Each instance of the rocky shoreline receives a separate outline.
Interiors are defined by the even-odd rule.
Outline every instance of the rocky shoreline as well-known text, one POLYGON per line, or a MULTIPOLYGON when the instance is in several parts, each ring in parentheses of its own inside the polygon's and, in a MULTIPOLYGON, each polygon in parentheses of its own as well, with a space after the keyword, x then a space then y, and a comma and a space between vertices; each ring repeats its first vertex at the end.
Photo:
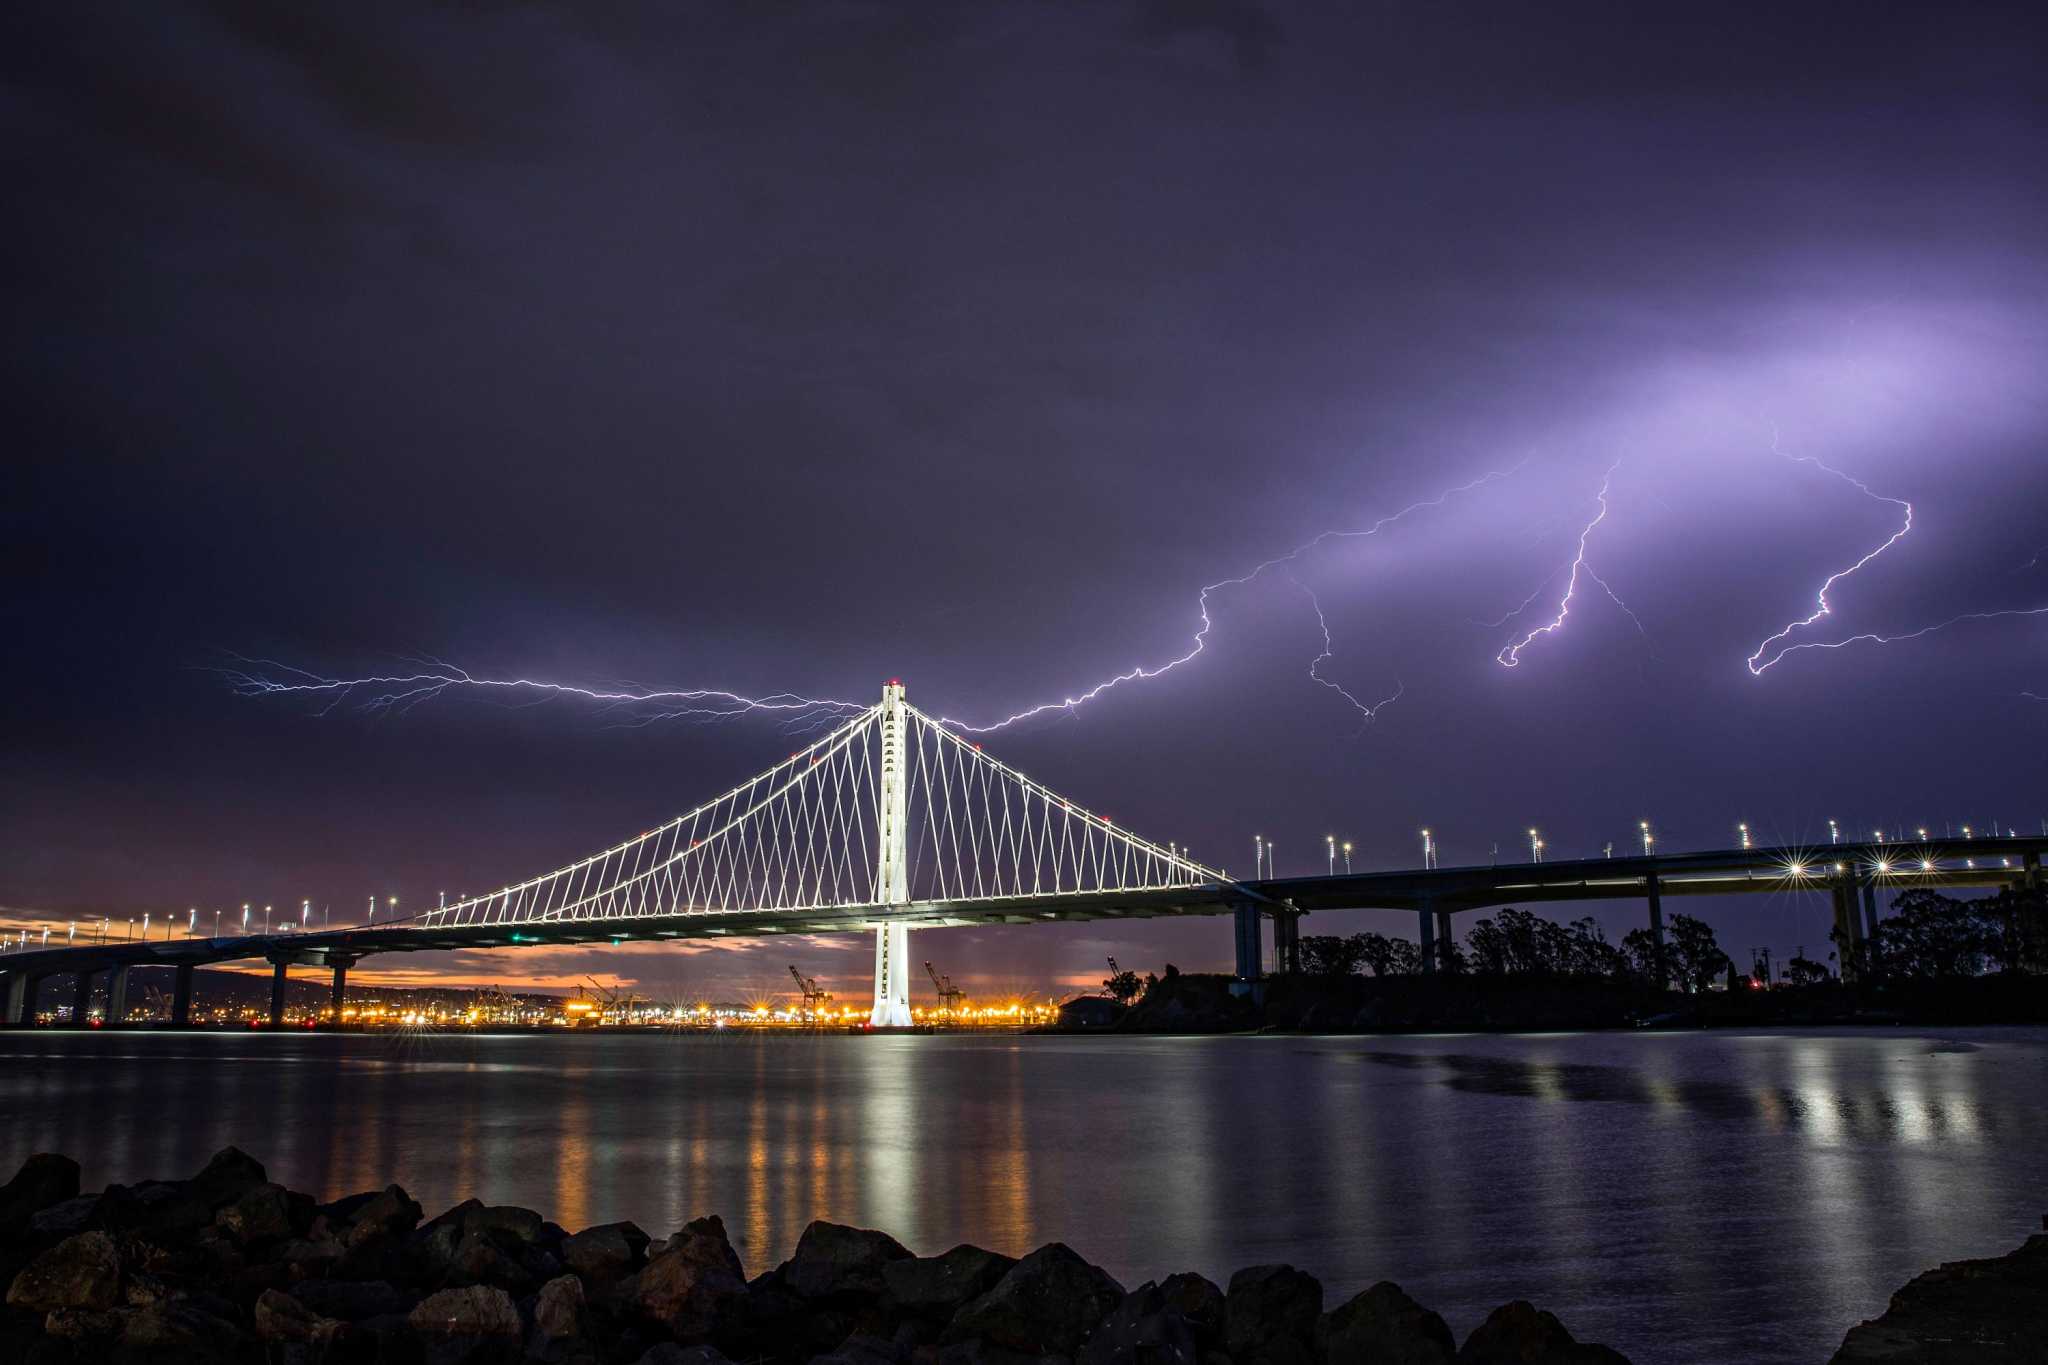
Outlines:
MULTIPOLYGON (((397 1185, 324 1203, 269 1181, 261 1163, 229 1147, 188 1180, 148 1181, 81 1195, 79 1165, 62 1155, 34 1155, 0 1192, 0 1361, 55 1365, 90 1362, 557 1362, 563 1365, 723 1365, 727 1361, 836 1365, 1626 1365, 1612 1348, 1576 1342, 1557 1317, 1519 1300, 1499 1307, 1460 1345, 1442 1318, 1385 1281, 1327 1309, 1322 1285, 1289 1265, 1241 1269, 1222 1287, 1189 1272, 1129 1290, 1058 1242, 1017 1259, 969 1246, 919 1258, 884 1233, 814 1221, 787 1262, 749 1279, 717 1215, 696 1219, 658 1240, 630 1222, 568 1232, 531 1210, 466 1201, 432 1218, 397 1185)), ((2048 1339, 2048 1235, 2003 1260, 1942 1267, 1901 1290, 1885 1317, 1852 1330, 1837 1361, 2040 1361, 2048 1339), (1995 1301, 2003 1327, 1980 1310, 1995 1301)))

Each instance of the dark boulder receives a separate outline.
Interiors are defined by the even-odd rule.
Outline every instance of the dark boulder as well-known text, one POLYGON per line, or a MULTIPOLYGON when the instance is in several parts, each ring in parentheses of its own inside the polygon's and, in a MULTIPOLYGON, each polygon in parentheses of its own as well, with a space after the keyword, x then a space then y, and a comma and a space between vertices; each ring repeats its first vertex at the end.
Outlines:
POLYGON ((634 1365, 732 1365, 731 1361, 715 1349, 707 1345, 684 1346, 673 1343, 658 1343, 635 1360, 634 1365))
POLYGON ((808 1365, 908 1365, 910 1353, 894 1340, 871 1334, 857 1333, 849 1336, 831 1352, 813 1357, 808 1365))
POLYGON ((419 1303, 405 1319, 412 1332, 427 1346, 427 1359, 435 1364, 459 1362, 509 1361, 519 1356, 524 1327, 516 1305, 508 1294, 496 1287, 479 1285, 441 1290, 419 1303))
POLYGON ((1090 1264, 1062 1243, 1051 1243, 1031 1253, 1011 1267, 988 1292, 962 1306, 947 1327, 941 1341, 947 1344, 982 1341, 1004 1350, 1034 1355, 1071 1355, 1124 1297, 1123 1287, 1101 1269, 1090 1264))
POLYGON ((538 1291, 532 1309, 533 1331, 529 1354, 544 1354, 558 1343, 583 1337, 585 1297, 582 1282, 573 1275, 563 1275, 547 1281, 538 1291))
POLYGON ((1456 1358, 1459 1365, 1627 1365, 1626 1358, 1606 1346, 1577 1343, 1556 1316, 1519 1299, 1494 1310, 1465 1341, 1456 1358))
POLYGON ((386 1281, 355 1281, 335 1279, 308 1279, 291 1286, 290 1294, 314 1314, 352 1322, 375 1317, 406 1314, 415 1304, 418 1296, 407 1294, 386 1281))
POLYGON ((30 1236, 42 1239, 67 1237, 97 1227, 99 1222, 98 1213, 102 1196, 93 1194, 80 1196, 57 1203, 35 1213, 29 1219, 30 1236))
POLYGON ((682 1245, 663 1252, 620 1286, 619 1294, 643 1320, 659 1325, 680 1340, 699 1342, 731 1324, 740 1313, 748 1292, 746 1283, 715 1255, 706 1254, 705 1247, 682 1245))
POLYGON ((423 1214, 422 1207, 394 1183, 383 1190, 362 1196, 345 1215, 338 1216, 330 1211, 333 1206, 323 1210, 345 1244, 352 1248, 380 1236, 403 1236, 417 1226, 423 1214))
POLYGON ((1127 1295, 1094 1330, 1075 1356, 1076 1365, 1198 1365, 1204 1356, 1201 1335, 1185 1315, 1172 1306, 1160 1286, 1149 1281, 1127 1295))
POLYGON ((912 1254, 885 1233, 819 1221, 814 1221, 804 1230, 792 1259, 781 1268, 783 1282, 800 1297, 813 1300, 843 1297, 878 1298, 884 1291, 883 1268, 891 1262, 910 1259, 912 1254))
POLYGON ((1830 1365, 1857 1365, 1881 1361, 1891 1365, 2016 1365, 2048 1360, 2048 1234, 2037 1234, 2015 1251, 2003 1257, 1946 1263, 1913 1279, 1893 1295, 1884 1314, 1850 1329, 1830 1365))
POLYGON ((122 1265, 114 1239, 104 1232, 88 1231, 69 1237, 30 1262, 13 1278, 5 1300, 10 1306, 45 1312, 61 1309, 105 1310, 121 1302, 122 1265))
POLYGON ((503 1233, 529 1244, 541 1240, 546 1221, 535 1211, 515 1206, 484 1206, 479 1204, 467 1209, 463 1222, 466 1231, 484 1230, 503 1233))
POLYGON ((315 1207, 307 1196, 289 1191, 280 1185, 266 1182, 250 1188, 216 1212, 214 1223, 243 1246, 279 1241, 304 1232, 310 1227, 315 1207))
POLYGON ((0 1238, 15 1238, 23 1233, 34 1215, 79 1195, 81 1169, 76 1161, 58 1154, 41 1153, 30 1156, 5 1186, 0 1186, 0 1238))
POLYGON ((257 1337, 265 1342, 280 1343, 324 1343, 333 1339, 343 1325, 339 1321, 316 1313, 298 1299, 281 1291, 266 1290, 258 1298, 253 1310, 253 1321, 257 1337))
POLYGON ((649 1241, 645 1232, 632 1222, 616 1222, 588 1228, 566 1238, 562 1243, 561 1258, 568 1269, 595 1287, 612 1283, 643 1265, 649 1241))
POLYGON ((1323 1316, 1317 1327, 1318 1352, 1325 1365, 1450 1365, 1457 1357, 1454 1337, 1442 1318, 1413 1300, 1395 1284, 1383 1280, 1323 1316))
POLYGON ((662 1251, 680 1253, 692 1262, 706 1267, 723 1270, 743 1280, 744 1274, 741 1260, 732 1246, 721 1217, 715 1214, 691 1220, 663 1244, 662 1251))
POLYGON ((1170 1276, 1158 1286, 1167 1307, 1183 1316, 1195 1330, 1205 1350, 1221 1348, 1226 1320, 1226 1298, 1222 1289, 1198 1273, 1182 1272, 1170 1276))
POLYGON ((189 1183, 190 1191, 211 1208, 217 1209, 234 1201, 250 1190, 267 1182, 267 1176, 263 1165, 231 1145, 215 1154, 206 1165, 189 1183))
POLYGON ((963 1304, 989 1291, 1016 1263, 1015 1258, 963 1244, 935 1257, 913 1257, 888 1261, 881 1270, 887 1304, 898 1311, 943 1322, 949 1321, 963 1304))
POLYGON ((202 1365, 206 1362, 239 1362, 244 1356, 249 1337, 236 1323, 197 1304, 181 1300, 135 1310, 125 1319, 121 1339, 124 1349, 145 1359, 172 1359, 187 1365, 202 1365))
POLYGON ((1290 1266, 1285 1264, 1248 1267, 1232 1275, 1226 1295, 1226 1348, 1233 1360, 1258 1365, 1295 1365, 1313 1360, 1316 1329, 1322 1310, 1322 1290, 1318 1280, 1290 1266))

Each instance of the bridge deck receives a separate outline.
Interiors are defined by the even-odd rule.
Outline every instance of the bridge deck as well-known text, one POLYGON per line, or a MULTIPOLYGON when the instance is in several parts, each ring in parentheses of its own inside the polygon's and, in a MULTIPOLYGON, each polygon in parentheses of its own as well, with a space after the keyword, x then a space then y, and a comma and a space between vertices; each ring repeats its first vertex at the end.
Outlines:
POLYGON ((210 939, 196 938, 23 950, 0 957, 0 971, 33 979, 136 965, 200 965, 252 959, 315 966, 346 965, 378 953, 774 936, 862 931, 893 921, 932 927, 1227 914, 1246 899, 1288 903, 1302 911, 1369 909, 1463 913, 1506 905, 1644 898, 1653 875, 1663 896, 1827 894, 1842 875, 1886 889, 2002 887, 2036 877, 2048 838, 2023 837, 1810 848, 1770 848, 1279 879, 1144 891, 761 912, 686 912, 629 919, 547 921, 438 927, 409 924, 210 939))

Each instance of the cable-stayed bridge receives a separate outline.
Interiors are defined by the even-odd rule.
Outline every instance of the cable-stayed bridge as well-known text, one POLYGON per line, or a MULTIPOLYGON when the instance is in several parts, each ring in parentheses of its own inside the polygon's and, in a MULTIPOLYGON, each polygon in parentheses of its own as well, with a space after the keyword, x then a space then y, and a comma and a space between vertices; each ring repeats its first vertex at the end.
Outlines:
POLYGON ((1389 909, 1415 912, 1426 968, 1451 937, 1453 915, 1521 901, 1645 900, 1652 934, 1662 944, 1662 897, 1807 892, 1830 895, 1840 936, 1854 942, 1875 931, 1878 887, 2038 885, 2047 838, 1940 839, 1915 843, 1783 848, 1240 881, 1194 861, 1173 844, 1158 845, 1040 785, 911 705, 893 680, 879 702, 752 779, 662 825, 570 865, 388 924, 335 930, 31 948, 0 956, 6 1023, 32 1019, 41 982, 69 976, 82 1003, 97 972, 109 972, 109 1020, 124 1016, 127 972, 137 964, 174 967, 173 1022, 188 1018, 193 969, 209 963, 260 958, 273 964, 272 1020, 281 1019, 287 968, 297 965, 331 969, 338 1007, 350 966, 373 953, 871 931, 875 937, 873 1026, 909 1026, 910 928, 1229 913, 1234 916, 1237 976, 1252 990, 1263 973, 1262 925, 1271 923, 1274 967, 1297 968, 1300 915, 1324 909, 1389 909))

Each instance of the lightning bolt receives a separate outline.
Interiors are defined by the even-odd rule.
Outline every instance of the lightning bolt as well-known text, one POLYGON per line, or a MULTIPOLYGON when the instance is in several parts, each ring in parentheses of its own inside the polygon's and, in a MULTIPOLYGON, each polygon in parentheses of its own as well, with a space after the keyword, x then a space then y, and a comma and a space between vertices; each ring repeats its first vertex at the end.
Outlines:
MULTIPOLYGON (((1430 498, 1416 501, 1360 529, 1325 531, 1286 552, 1259 563, 1240 576, 1222 579, 1200 587, 1195 608, 1200 623, 1184 652, 1159 665, 1139 665, 1113 675, 1076 694, 1029 707, 989 724, 977 725, 956 718, 940 717, 939 722, 967 733, 992 733, 1049 713, 1071 713, 1121 685, 1158 678, 1202 655, 1214 623, 1210 611, 1210 597, 1224 589, 1248 585, 1269 570, 1293 563, 1311 551, 1331 541, 1367 538, 1417 512, 1446 505, 1452 498, 1513 475, 1527 463, 1526 458, 1505 470, 1492 471, 1430 498)), ((1352 704, 1370 714, 1371 710, 1345 692, 1352 704)), ((1335 686, 1315 673, 1312 666, 1311 677, 1326 686, 1335 686)), ((1329 632, 1324 622, 1325 646, 1329 645, 1329 632)))
MULTIPOLYGON (((1504 667, 1513 668, 1519 665, 1521 651, 1539 637, 1555 633, 1562 628, 1570 613, 1571 605, 1578 591, 1581 573, 1591 579, 1629 616, 1640 632, 1643 624, 1607 583, 1594 572, 1587 561, 1587 546, 1592 533, 1607 517, 1612 476, 1621 465, 1617 460, 1606 472, 1597 494, 1598 512, 1581 530, 1575 556, 1571 562, 1566 589, 1551 620, 1527 633, 1501 650, 1495 659, 1504 667)), ((1533 596, 1509 616, 1516 615, 1533 600, 1533 596)))
POLYGON ((215 669, 241 697, 301 696, 322 700, 318 716, 348 705, 369 715, 399 714, 456 690, 473 690, 535 704, 558 698, 579 698, 631 713, 625 725, 638 726, 674 719, 721 720, 768 712, 800 727, 829 716, 866 709, 861 703, 781 692, 755 697, 721 689, 643 689, 627 687, 593 688, 538 679, 483 677, 436 659, 422 664, 419 672, 348 677, 327 677, 274 660, 231 655, 232 665, 215 669))
POLYGON ((1778 448, 1778 433, 1773 429, 1771 450, 1794 463, 1809 464, 1842 480, 1872 499, 1892 504, 1904 510, 1902 524, 1898 530, 1851 565, 1829 576, 1818 589, 1816 610, 1805 618, 1791 622, 1761 643, 1746 662, 1752 676, 1760 676, 1795 648, 1782 648, 1772 653, 1773 648, 1796 632, 1812 626, 1833 613, 1828 594, 1835 584, 1857 572, 1891 548, 1912 529, 1914 512, 1911 502, 1876 493, 1861 481, 1810 456, 1788 456, 1778 448))
POLYGON ((1318 597, 1315 591, 1291 572, 1285 576, 1304 594, 1315 614, 1323 642, 1322 652, 1310 663, 1309 677, 1318 684, 1335 692, 1354 708, 1361 717, 1361 728, 1375 719, 1380 709, 1399 699, 1405 690, 1404 685, 1396 679, 1396 692, 1376 703, 1369 705, 1361 701, 1341 685, 1320 675, 1320 666, 1334 656, 1332 635, 1318 597))
POLYGON ((1817 642, 1804 642, 1787 647, 1776 657, 1781 658, 1786 654, 1809 649, 1836 650, 1860 643, 1891 644, 1915 640, 1962 623, 2016 617, 2031 617, 2048 615, 2048 606, 1964 613, 1932 625, 1898 635, 1863 633, 1837 641, 1817 642))

